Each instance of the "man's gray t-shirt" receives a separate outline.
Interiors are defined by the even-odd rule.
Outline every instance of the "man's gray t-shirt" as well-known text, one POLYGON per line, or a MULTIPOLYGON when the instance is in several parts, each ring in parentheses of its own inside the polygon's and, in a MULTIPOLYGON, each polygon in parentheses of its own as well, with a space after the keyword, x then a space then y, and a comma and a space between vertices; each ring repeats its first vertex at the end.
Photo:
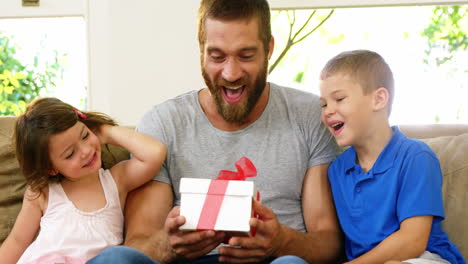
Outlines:
POLYGON ((179 184, 182 177, 215 179, 220 170, 236 171, 235 162, 244 156, 251 160, 257 169, 257 176, 246 180, 255 182, 256 189, 260 191, 262 203, 273 210, 282 224, 302 232, 306 231, 302 215, 301 198, 303 181, 307 168, 330 162, 336 157, 337 149, 333 137, 323 125, 320 118, 321 111, 319 99, 316 95, 270 83, 270 94, 268 103, 259 119, 249 126, 237 132, 226 132, 213 127, 205 115, 198 100, 198 91, 189 92, 155 106, 145 114, 137 127, 138 131, 148 134, 164 143, 168 150, 163 167, 153 179, 172 185, 175 205, 179 205, 180 201, 179 184))

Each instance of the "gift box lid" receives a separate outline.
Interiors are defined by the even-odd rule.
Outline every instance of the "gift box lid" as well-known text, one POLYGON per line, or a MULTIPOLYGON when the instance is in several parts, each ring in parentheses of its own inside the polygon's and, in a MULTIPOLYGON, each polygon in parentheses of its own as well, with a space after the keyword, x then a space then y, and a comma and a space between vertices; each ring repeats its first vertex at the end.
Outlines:
POLYGON ((226 190, 217 194, 216 189, 209 194, 216 195, 239 196, 254 196, 255 190, 254 183, 250 181, 227 180, 223 180, 191 178, 182 178, 180 184, 179 190, 181 194, 187 193, 194 194, 205 194, 207 193, 211 183, 211 181, 227 181, 229 182, 226 190))

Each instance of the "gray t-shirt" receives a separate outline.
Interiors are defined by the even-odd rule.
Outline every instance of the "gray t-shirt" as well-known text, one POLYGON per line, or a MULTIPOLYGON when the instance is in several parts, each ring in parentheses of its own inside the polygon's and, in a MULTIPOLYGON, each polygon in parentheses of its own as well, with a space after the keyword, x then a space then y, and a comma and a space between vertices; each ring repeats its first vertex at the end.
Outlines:
POLYGON ((226 132, 213 127, 205 115, 199 103, 197 90, 189 92, 155 106, 145 114, 136 129, 150 135, 164 143, 168 148, 167 157, 161 170, 153 179, 172 185, 175 204, 179 206, 180 200, 179 186, 181 177, 202 178, 216 178, 220 170, 236 171, 235 162, 243 156, 249 158, 257 168, 257 176, 246 180, 255 182, 256 189, 260 191, 262 203, 273 210, 281 223, 302 232, 306 231, 302 215, 301 198, 303 181, 307 168, 330 162, 337 156, 337 148, 333 137, 323 125, 320 118, 321 109, 319 99, 316 95, 270 83, 270 94, 268 103, 260 118, 248 127, 236 132, 226 132))

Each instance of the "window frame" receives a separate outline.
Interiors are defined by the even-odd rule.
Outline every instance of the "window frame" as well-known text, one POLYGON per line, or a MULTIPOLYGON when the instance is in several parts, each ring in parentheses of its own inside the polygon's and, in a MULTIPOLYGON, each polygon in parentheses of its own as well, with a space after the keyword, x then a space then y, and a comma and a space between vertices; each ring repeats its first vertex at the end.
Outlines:
POLYGON ((47 17, 74 16, 85 16, 87 8, 87 0, 41 0, 39 6, 27 7, 22 7, 22 0, 16 0, 14 1, 11 0, 7 1, 2 1, 2 8, 0 8, 0 18, 24 18, 47 17))
POLYGON ((275 10, 282 9, 310 9, 333 8, 341 8, 364 7, 402 6, 421 5, 457 5, 468 4, 468 0, 461 0, 457 1, 449 0, 361 0, 357 1, 341 0, 273 0, 269 0, 269 4, 271 9, 275 10))

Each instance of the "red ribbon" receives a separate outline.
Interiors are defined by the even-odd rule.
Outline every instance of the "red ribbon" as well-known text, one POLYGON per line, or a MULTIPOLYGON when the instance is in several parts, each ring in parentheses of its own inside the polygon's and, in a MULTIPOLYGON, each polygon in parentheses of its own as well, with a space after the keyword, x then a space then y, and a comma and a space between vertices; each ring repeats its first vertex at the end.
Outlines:
POLYGON ((216 179, 211 180, 207 195, 203 206, 197 226, 197 230, 213 230, 215 226, 228 184, 230 180, 237 180, 242 181, 249 177, 255 177, 257 173, 256 169, 252 162, 247 157, 243 157, 234 164, 237 169, 237 172, 225 170, 220 171, 216 179))

